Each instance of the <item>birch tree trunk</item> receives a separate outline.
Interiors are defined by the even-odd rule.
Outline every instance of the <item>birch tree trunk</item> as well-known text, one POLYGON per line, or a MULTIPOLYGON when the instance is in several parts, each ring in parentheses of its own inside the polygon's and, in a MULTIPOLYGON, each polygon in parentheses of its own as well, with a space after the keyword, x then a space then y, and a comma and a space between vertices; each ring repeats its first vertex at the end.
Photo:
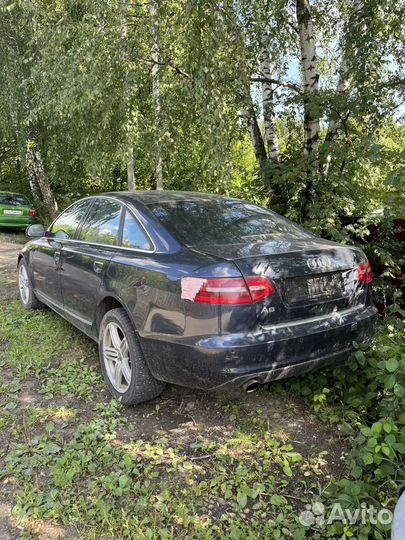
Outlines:
MULTIPOLYGON (((267 148, 267 154, 269 159, 277 164, 280 161, 279 150, 278 136, 276 124, 276 116, 274 108, 274 89, 272 83, 263 80, 261 83, 263 110, 265 133, 267 148)), ((263 34, 262 41, 262 50, 260 56, 260 72, 264 79, 271 79, 272 75, 270 64, 269 53, 270 37, 268 31, 263 34)))
POLYGON ((28 176, 31 193, 32 193, 35 204, 37 208, 42 208, 43 204, 42 196, 39 185, 38 184, 36 178, 34 174, 31 174, 31 170, 28 166, 28 161, 26 156, 27 176, 28 174, 28 176))
POLYGON ((33 195, 38 197, 38 187, 42 198, 42 205, 50 215, 51 219, 55 219, 58 214, 58 207, 51 187, 45 172, 43 161, 40 151, 36 147, 34 140, 29 140, 27 144, 26 155, 26 165, 30 184, 33 188, 33 195))
POLYGON ((136 189, 134 159, 133 144, 132 138, 133 130, 132 122, 130 120, 131 114, 130 97, 132 89, 129 80, 129 60, 128 41, 127 36, 128 32, 127 17, 127 0, 120 0, 120 15, 121 47, 121 59, 124 71, 124 95, 126 115, 127 119, 124 128, 127 140, 127 189, 131 191, 136 189))
POLYGON ((127 175, 127 189, 130 191, 134 191, 136 188, 135 176, 134 165, 134 157, 133 148, 131 144, 128 149, 127 175))
POLYGON ((311 11, 309 3, 309 0, 296 0, 296 10, 301 58, 301 68, 304 90, 303 96, 304 118, 304 153, 307 157, 306 184, 301 194, 301 221, 304 221, 308 216, 309 209, 316 196, 315 187, 315 183, 316 177, 319 173, 319 156, 320 126, 318 97, 319 93, 319 76, 316 64, 316 55, 314 34, 311 11))
POLYGON ((309 156, 318 151, 319 147, 319 141, 320 127, 318 105, 316 102, 319 90, 319 75, 317 70, 315 45, 312 16, 308 0, 296 0, 296 9, 301 56, 301 69, 304 87, 304 135, 305 139, 304 143, 305 153, 309 156))
POLYGON ((151 46, 152 66, 151 70, 152 86, 152 90, 155 113, 156 152, 156 166, 155 170, 156 186, 157 190, 163 190, 163 180, 162 159, 160 145, 160 119, 161 115, 160 92, 159 69, 159 57, 158 34, 159 25, 157 15, 157 0, 149 0, 149 7, 151 22, 151 46))

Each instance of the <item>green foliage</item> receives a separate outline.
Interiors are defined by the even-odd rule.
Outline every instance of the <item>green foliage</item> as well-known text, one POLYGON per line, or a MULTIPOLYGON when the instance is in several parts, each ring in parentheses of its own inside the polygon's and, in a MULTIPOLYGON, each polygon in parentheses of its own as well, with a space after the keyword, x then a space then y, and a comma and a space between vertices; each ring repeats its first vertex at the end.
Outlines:
MULTIPOLYGON (((335 502, 342 502, 343 508, 358 509, 362 503, 371 500, 378 501, 381 506, 390 506, 391 501, 396 499, 399 486, 405 484, 405 357, 404 322, 394 317, 388 316, 381 325, 377 338, 369 351, 358 350, 346 363, 322 374, 316 373, 285 382, 281 386, 292 392, 300 394, 313 403, 314 410, 321 416, 337 426, 345 436, 350 437, 351 448, 345 460, 350 475, 342 480, 333 479, 322 494, 324 502, 331 505, 335 502)), ((351 534, 363 538, 369 538, 373 527, 368 523, 363 525, 357 524, 350 529, 351 534)), ((381 525, 374 526, 373 538, 381 539, 386 537, 388 527, 381 525)), ((327 530, 336 534, 344 534, 339 524, 327 530)))
MULTIPOLYGON (((8 363, 6 364, 22 378, 31 373, 35 373, 41 377, 55 356, 70 352, 77 357, 82 358, 88 354, 88 344, 83 336, 68 323, 60 319, 56 314, 49 310, 27 312, 21 306, 17 299, 2 305, 0 313, 0 338, 6 345, 0 352, 0 359, 8 363)), ((63 368, 54 370, 55 374, 63 372, 63 368)))
POLYGON ((62 363, 58 368, 51 368, 47 367, 43 372, 38 372, 37 376, 45 381, 39 390, 39 392, 45 395, 48 399, 52 399, 55 393, 64 396, 70 397, 74 396, 79 398, 88 399, 93 396, 95 390, 98 389, 99 391, 103 388, 102 383, 102 379, 99 373, 89 366, 85 359, 81 359, 62 363))
MULTIPOLYGON (((3 77, 0 87, 0 146, 1 150, 0 185, 28 192, 24 154, 29 130, 34 130, 50 181, 61 208, 84 194, 126 188, 126 166, 129 147, 133 147, 137 188, 155 188, 154 168, 158 145, 163 160, 165 185, 168 189, 204 190, 241 196, 274 207, 294 219, 300 219, 300 198, 307 181, 307 169, 314 166, 303 153, 302 94, 280 84, 275 87, 281 162, 277 166, 267 165, 266 180, 258 173, 246 127, 246 110, 252 98, 259 105, 260 85, 254 80, 263 29, 270 29, 272 37, 269 55, 276 78, 298 83, 298 76, 291 67, 299 59, 297 35, 291 31, 292 6, 284 0, 269 3, 257 0, 203 4, 180 1, 160 1, 158 10, 160 67, 161 118, 156 126, 151 91, 150 17, 147 4, 87 0, 81 3, 5 2, 1 8, 0 54, 3 77), (268 181, 278 190, 279 198, 268 201, 268 181)), ((320 148, 320 160, 332 155, 328 177, 314 176, 315 199, 307 223, 317 231, 337 239, 346 237, 342 216, 349 214, 366 219, 365 226, 372 222, 372 212, 383 208, 398 217, 404 202, 402 190, 404 131, 393 114, 402 100, 397 91, 401 76, 401 53, 403 46, 399 0, 379 2, 368 0, 353 14, 353 5, 337 2, 333 9, 324 1, 313 6, 314 25, 318 36, 319 70, 322 82, 318 105, 323 127, 332 119, 339 122, 339 135, 320 148), (350 70, 350 89, 343 94, 336 91, 336 75, 343 57, 350 70), (336 35, 343 36, 337 45, 336 35)))

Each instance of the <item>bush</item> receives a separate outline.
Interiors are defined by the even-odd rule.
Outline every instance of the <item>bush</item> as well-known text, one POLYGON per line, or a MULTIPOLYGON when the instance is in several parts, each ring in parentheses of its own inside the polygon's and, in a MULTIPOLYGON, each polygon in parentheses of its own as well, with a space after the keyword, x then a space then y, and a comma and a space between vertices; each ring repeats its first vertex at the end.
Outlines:
MULTIPOLYGON (((380 324, 377 336, 371 348, 365 352, 361 347, 343 364, 324 372, 316 372, 280 383, 287 390, 305 397, 312 402, 314 410, 320 415, 339 428, 342 434, 350 438, 350 450, 345 459, 347 474, 343 480, 333 479, 321 495, 323 503, 330 506, 337 501, 345 508, 360 508, 362 503, 376 502, 382 507, 391 507, 397 498, 399 488, 405 484, 405 358, 404 321, 394 316, 399 308, 394 304, 386 318, 380 324)), ((339 535, 344 539, 354 535, 360 539, 374 538, 379 539, 386 538, 389 525, 356 523, 352 525, 333 524, 325 525, 328 535, 339 535)))

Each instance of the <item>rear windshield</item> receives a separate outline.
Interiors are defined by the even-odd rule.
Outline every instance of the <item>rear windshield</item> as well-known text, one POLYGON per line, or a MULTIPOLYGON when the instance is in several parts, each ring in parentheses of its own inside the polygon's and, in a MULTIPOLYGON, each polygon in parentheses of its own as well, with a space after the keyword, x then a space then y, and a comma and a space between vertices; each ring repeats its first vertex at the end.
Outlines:
POLYGON ((18 206, 25 205, 29 205, 28 201, 24 196, 20 195, 8 194, 0 193, 0 205, 18 206))
POLYGON ((280 238, 306 239, 314 236, 297 225, 271 211, 247 202, 222 199, 217 200, 191 201, 171 201, 147 205, 155 216, 176 238, 187 245, 198 246, 213 244, 230 244, 263 241, 280 238))

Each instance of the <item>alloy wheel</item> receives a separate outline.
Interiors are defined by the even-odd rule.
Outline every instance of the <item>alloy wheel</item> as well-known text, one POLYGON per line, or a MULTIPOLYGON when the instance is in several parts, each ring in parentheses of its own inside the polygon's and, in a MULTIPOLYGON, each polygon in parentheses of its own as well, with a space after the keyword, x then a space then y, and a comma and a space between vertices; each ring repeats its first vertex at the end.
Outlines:
POLYGON ((24 264, 21 264, 19 268, 19 288, 21 299, 23 303, 23 304, 27 304, 29 300, 30 290, 30 288, 28 276, 26 268, 24 264))
POLYGON ((107 375, 111 383, 116 390, 121 393, 125 393, 128 389, 131 382, 132 372, 128 343, 124 333, 120 326, 114 322, 109 322, 104 331, 102 352, 107 375))

